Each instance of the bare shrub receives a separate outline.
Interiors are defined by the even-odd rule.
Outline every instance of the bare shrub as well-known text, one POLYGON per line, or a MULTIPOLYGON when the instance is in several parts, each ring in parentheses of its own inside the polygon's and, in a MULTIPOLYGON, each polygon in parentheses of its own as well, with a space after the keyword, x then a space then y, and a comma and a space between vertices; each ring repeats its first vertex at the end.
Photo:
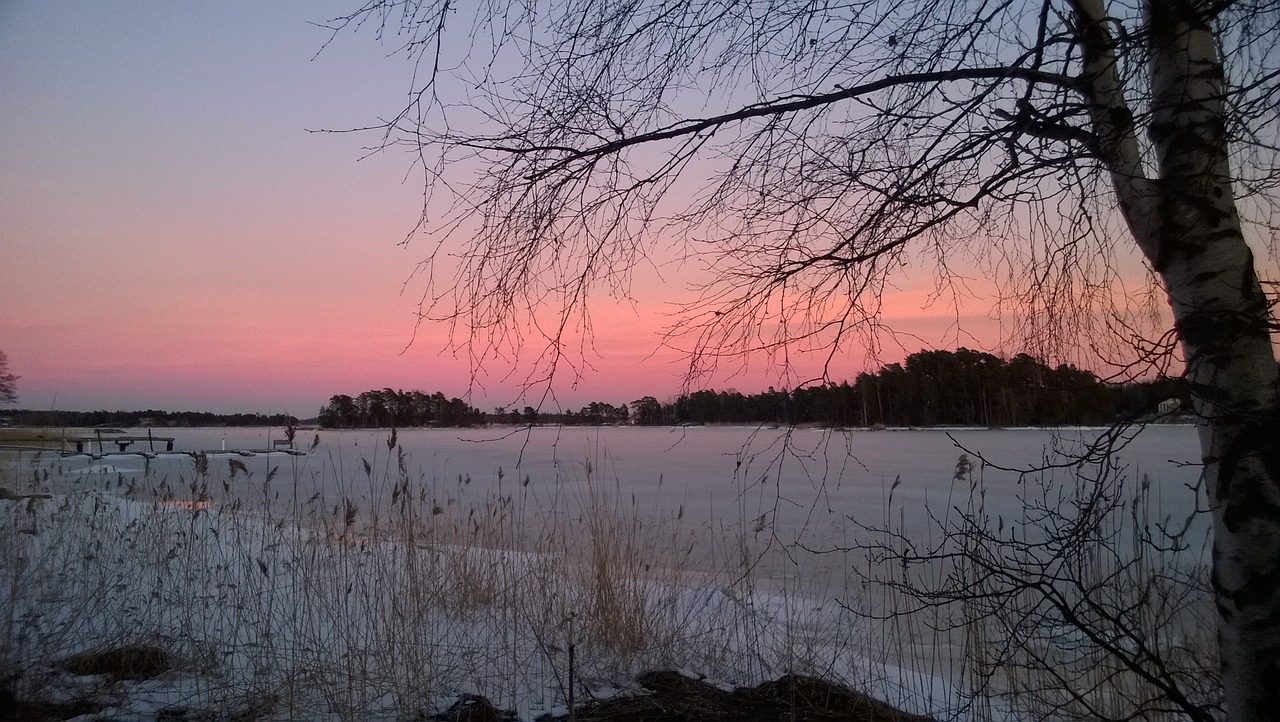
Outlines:
POLYGON ((919 540, 894 531, 892 496, 885 524, 863 548, 869 555, 865 578, 879 589, 858 612, 881 621, 896 645, 925 639, 934 650, 947 650, 950 671, 966 682, 955 703, 958 709, 978 719, 992 719, 1005 703, 1019 716, 1032 719, 1128 720, 1133 719, 1214 719, 1221 714, 1221 686, 1213 632, 1214 611, 1208 581, 1208 523, 1202 510, 1187 518, 1159 517, 1158 483, 1144 477, 1134 486, 1114 457, 1131 433, 1121 428, 1076 455, 1049 456, 1044 466, 1022 474, 1021 519, 994 515, 986 509, 985 459, 960 454, 946 506, 932 509, 936 537, 919 540))

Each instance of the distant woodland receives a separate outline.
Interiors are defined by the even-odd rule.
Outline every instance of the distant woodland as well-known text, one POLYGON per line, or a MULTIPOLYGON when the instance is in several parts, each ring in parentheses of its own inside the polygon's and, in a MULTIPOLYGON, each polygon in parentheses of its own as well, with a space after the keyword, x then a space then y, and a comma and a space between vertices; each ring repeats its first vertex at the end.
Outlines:
POLYGON ((132 428, 150 426, 163 427, 284 426, 290 423, 298 424, 298 418, 285 414, 266 415, 253 413, 221 414, 188 411, 172 412, 155 410, 135 411, 98 411, 84 412, 48 410, 4 409, 0 411, 0 418, 12 425, 58 427, 85 427, 106 426, 132 428))
MULTIPOLYGON (((386 389, 366 391, 356 396, 334 395, 313 420, 325 428, 466 427, 494 424, 633 425, 716 424, 808 424, 843 427, 959 425, 993 427, 1109 424, 1115 420, 1153 415, 1160 403, 1172 399, 1184 404, 1188 394, 1180 379, 1162 378, 1147 382, 1105 383, 1092 373, 1067 364, 1051 367, 1024 353, 1007 359, 963 348, 956 351, 922 351, 849 382, 745 394, 732 390, 700 390, 663 401, 651 396, 615 404, 598 400, 576 410, 547 411, 533 408, 481 410, 443 393, 386 389)), ((18 409, 0 412, 5 424, 34 426, 117 427, 168 426, 276 426, 311 422, 283 414, 217 414, 205 412, 129 411, 46 411, 18 409)))
POLYGON ((1023 353, 1008 359, 963 348, 956 351, 922 351, 849 382, 745 395, 736 391, 701 390, 664 402, 650 396, 615 404, 598 400, 578 409, 552 413, 527 406, 520 410, 499 408, 487 413, 443 394, 387 389, 367 391, 356 396, 336 395, 319 411, 319 425, 331 428, 357 428, 483 425, 487 424, 642 425, 700 424, 812 424, 839 427, 964 425, 992 427, 1108 424, 1118 419, 1153 415, 1161 401, 1187 399, 1181 380, 1164 378, 1148 382, 1116 384, 1102 382, 1095 374, 1069 365, 1049 366, 1023 353))
POLYGON ((318 412, 319 425, 326 428, 363 428, 441 426, 464 427, 483 425, 492 421, 491 416, 487 415, 458 398, 447 398, 440 392, 429 394, 417 390, 406 392, 388 388, 381 390, 370 390, 353 397, 346 395, 336 395, 318 412))

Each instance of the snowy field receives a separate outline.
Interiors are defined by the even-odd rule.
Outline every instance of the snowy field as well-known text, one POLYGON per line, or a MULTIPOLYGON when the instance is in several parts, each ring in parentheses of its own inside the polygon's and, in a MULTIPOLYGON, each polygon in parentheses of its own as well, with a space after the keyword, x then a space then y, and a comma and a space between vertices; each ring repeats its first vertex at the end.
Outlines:
MULTIPOLYGON (((985 430, 850 432, 724 428, 536 429, 335 432, 299 432, 296 442, 308 455, 118 455, 65 457, 27 454, 3 462, 0 485, 19 498, 0 501, 0 580, 5 626, 0 660, 17 693, 39 699, 95 699, 101 719, 224 718, 406 719, 445 709, 463 694, 479 694, 527 719, 565 710, 572 650, 577 699, 633 693, 631 678, 648 669, 679 669, 724 685, 751 685, 792 671, 842 681, 910 711, 946 717, 1006 718, 1022 680, 974 683, 975 641, 986 638, 950 624, 952 608, 881 620, 874 617, 912 605, 899 588, 874 582, 894 577, 868 558, 870 549, 939 548, 948 522, 964 512, 993 526, 1029 528, 1047 496, 1068 505, 1081 494, 1080 466, 1024 476, 1015 471, 1062 460, 1058 451, 1080 453, 1100 431, 985 430), (64 660, 77 653, 127 645, 161 649, 173 658, 170 668, 152 680, 69 673, 64 660)), ((1189 427, 1151 427, 1101 461, 1143 490, 1143 526, 1182 523, 1195 510, 1195 434, 1189 427)), ((174 429, 178 450, 269 449, 281 429, 174 429)), ((1188 645, 1190 632, 1170 630, 1171 619, 1195 627, 1196 608, 1163 603, 1146 622, 1165 644, 1188 645)), ((1203 544, 1142 563, 1142 569, 1193 568, 1203 561, 1203 544)), ((1072 631, 1049 630, 1055 656, 1074 648, 1072 631)), ((1134 508, 1120 507, 1111 533, 1134 524, 1134 508)), ((1204 539, 1195 519, 1187 537, 1204 539)), ((1133 585, 1126 575, 1104 581, 1133 585)))

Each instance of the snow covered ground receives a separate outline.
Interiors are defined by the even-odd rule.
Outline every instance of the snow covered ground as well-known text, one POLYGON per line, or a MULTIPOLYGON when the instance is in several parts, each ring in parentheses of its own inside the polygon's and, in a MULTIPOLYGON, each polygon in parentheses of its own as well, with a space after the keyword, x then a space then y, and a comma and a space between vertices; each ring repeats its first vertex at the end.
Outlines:
MULTIPOLYGON (((5 600, 0 664, 19 697, 53 700, 91 699, 104 708, 86 720, 222 717, 399 720, 443 710, 464 694, 479 694, 527 719, 565 710, 572 649, 578 699, 637 692, 630 679, 648 669, 679 669, 727 686, 753 685, 792 672, 839 680, 909 711, 947 716, 966 700, 957 683, 956 651, 947 635, 892 636, 856 613, 869 600, 851 578, 827 579, 844 561, 777 548, 777 535, 760 533, 775 517, 729 507, 742 523, 686 518, 687 490, 673 509, 636 502, 636 491, 587 465, 559 492, 524 473, 497 471, 482 490, 462 471, 454 482, 438 470, 423 473, 401 446, 365 444, 338 464, 303 463, 275 454, 252 459, 124 456, 64 459, 29 455, 5 464, 0 483, 12 498, 0 500, 0 592, 5 600), (172 655, 173 668, 150 680, 71 675, 64 662, 73 654, 129 645, 159 648, 172 655)), ((1009 718, 996 699, 978 717, 1009 718)))

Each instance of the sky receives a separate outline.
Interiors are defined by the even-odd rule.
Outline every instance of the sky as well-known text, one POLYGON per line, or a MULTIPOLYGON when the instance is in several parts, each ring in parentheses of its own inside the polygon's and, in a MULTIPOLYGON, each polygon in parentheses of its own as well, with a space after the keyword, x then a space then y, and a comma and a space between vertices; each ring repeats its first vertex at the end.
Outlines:
MULTIPOLYGON (((369 136, 307 132, 365 126, 400 106, 410 85, 409 65, 368 36, 345 36, 318 53, 330 34, 316 25, 355 7, 352 2, 84 2, 8 0, 0 3, 0 325, 0 345, 18 379, 19 408, 68 410, 143 409, 315 414, 331 395, 387 387, 459 395, 478 407, 538 405, 543 396, 521 396, 521 372, 497 367, 475 378, 464 351, 448 349, 446 328, 414 323, 422 285, 410 276, 428 246, 402 242, 419 216, 422 190, 403 155, 366 155, 369 136)), ((594 399, 623 404, 647 394, 666 400, 679 391, 684 367, 678 354, 661 346, 661 332, 678 292, 651 277, 632 304, 596 303, 594 349, 581 373, 554 385, 547 407, 576 408, 594 399)), ((938 338, 955 318, 924 307, 922 289, 905 288, 891 306, 922 339, 938 338)), ((783 382, 758 363, 738 375, 709 379, 706 385, 752 392, 783 382)), ((868 365, 865 352, 837 357, 831 376, 851 379, 868 365)))

